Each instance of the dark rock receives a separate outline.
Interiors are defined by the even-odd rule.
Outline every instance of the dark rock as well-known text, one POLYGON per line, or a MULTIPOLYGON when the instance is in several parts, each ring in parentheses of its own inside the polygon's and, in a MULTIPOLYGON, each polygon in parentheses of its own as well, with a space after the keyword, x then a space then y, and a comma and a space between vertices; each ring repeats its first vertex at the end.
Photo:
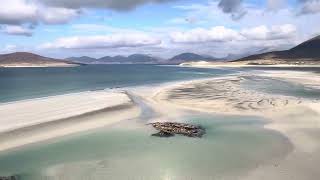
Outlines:
POLYGON ((1 177, 0 175, 0 180, 18 180, 18 177, 16 176, 5 176, 1 177))
POLYGON ((205 133, 205 129, 200 126, 192 125, 183 123, 165 122, 157 122, 155 123, 150 123, 155 129, 159 131, 159 133, 154 134, 151 136, 164 137, 170 137, 176 135, 174 134, 178 134, 190 137, 197 137, 201 138, 205 133))
POLYGON ((173 133, 163 132, 165 131, 160 131, 160 132, 153 134, 152 135, 152 136, 161 137, 171 137, 175 135, 173 133))

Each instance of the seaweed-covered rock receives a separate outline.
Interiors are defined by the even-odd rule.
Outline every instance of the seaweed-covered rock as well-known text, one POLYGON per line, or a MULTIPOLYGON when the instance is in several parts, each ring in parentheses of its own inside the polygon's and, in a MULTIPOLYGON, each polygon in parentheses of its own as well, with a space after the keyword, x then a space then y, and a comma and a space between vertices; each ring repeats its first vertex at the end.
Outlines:
POLYGON ((154 123, 150 123, 155 129, 159 131, 158 133, 152 135, 152 136, 165 137, 170 137, 176 135, 174 134, 178 134, 190 137, 197 137, 201 138, 205 133, 205 129, 200 126, 193 125, 189 124, 182 123, 168 122, 158 122, 154 123))

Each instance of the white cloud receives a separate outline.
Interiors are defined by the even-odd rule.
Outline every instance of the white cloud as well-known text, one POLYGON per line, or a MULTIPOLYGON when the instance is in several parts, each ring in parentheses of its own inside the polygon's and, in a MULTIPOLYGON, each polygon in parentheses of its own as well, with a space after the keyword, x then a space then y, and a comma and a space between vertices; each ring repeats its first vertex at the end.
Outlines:
POLYGON ((28 28, 22 26, 16 25, 7 25, 3 27, 1 31, 4 33, 11 35, 30 36, 32 36, 32 30, 28 28))
POLYGON ((39 19, 43 22, 47 24, 64 24, 68 22, 72 19, 80 15, 82 11, 78 10, 62 8, 44 8, 39 11, 39 19))
POLYGON ((319 13, 320 11, 320 0, 300 0, 302 8, 301 6, 301 8, 299 14, 312 14, 319 13))
POLYGON ((36 21, 37 13, 37 6, 33 3, 29 3, 28 4, 26 0, 12 0, 4 2, 3 3, 0 7, 0 24, 21 24, 25 22, 29 22, 33 23, 36 21))
POLYGON ((247 38, 247 39, 258 40, 270 40, 285 39, 289 39, 295 36, 296 34, 296 30, 297 30, 295 26, 290 24, 284 24, 286 25, 277 26, 273 26, 270 28, 264 25, 248 29, 245 29, 241 31, 241 34, 247 38))
POLYGON ((62 8, 58 8, 46 7, 34 1, 22 0, 11 0, 5 2, 5 5, 0 6, 0 24, 9 24, 13 25, 30 24, 35 24, 39 22, 50 24, 58 24, 65 23, 69 21, 73 18, 79 15, 80 11, 78 10, 62 8))
POLYGON ((296 26, 289 24, 278 26, 273 26, 269 28, 265 25, 252 28, 244 29, 240 31, 235 30, 220 26, 213 27, 209 29, 199 28, 193 29, 188 31, 171 33, 170 36, 173 42, 178 43, 196 43, 219 42, 237 41, 242 40, 267 40, 290 39, 296 35, 296 26))
POLYGON ((170 34, 171 40, 176 43, 197 43, 216 42, 223 42, 243 39, 243 38, 237 31, 223 27, 224 26, 218 26, 210 29, 198 28, 183 32, 174 32, 170 34))
POLYGON ((94 36, 89 36, 71 37, 61 38, 51 43, 47 43, 40 46, 40 48, 51 49, 60 49, 58 48, 65 49, 102 49, 113 48, 134 47, 138 47, 149 46, 160 45, 162 41, 158 39, 145 34, 112 34, 114 35, 94 36))

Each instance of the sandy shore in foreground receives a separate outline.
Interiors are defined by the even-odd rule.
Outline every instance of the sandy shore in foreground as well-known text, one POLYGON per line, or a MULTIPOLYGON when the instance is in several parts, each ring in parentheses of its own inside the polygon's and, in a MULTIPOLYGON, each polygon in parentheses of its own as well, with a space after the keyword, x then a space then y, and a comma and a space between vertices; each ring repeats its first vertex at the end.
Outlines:
POLYGON ((104 126, 123 120, 132 118, 139 115, 139 109, 125 93, 115 92, 96 91, 94 92, 87 92, 70 94, 22 101, 0 104, 0 151, 24 145, 41 141, 74 133, 92 129, 104 126))
MULTIPOLYGON (((245 75, 234 75, 226 77, 182 83, 166 87, 158 92, 154 97, 157 102, 164 104, 161 106, 175 106, 187 109, 206 112, 211 112, 223 114, 252 115, 263 117, 270 121, 264 127, 270 129, 280 132, 290 140, 295 149, 283 160, 274 162, 273 164, 258 166, 246 176, 238 179, 280 179, 284 180, 288 179, 316 179, 320 176, 320 172, 316 168, 320 161, 320 143, 318 140, 320 136, 320 101, 294 97, 260 92, 250 89, 246 89, 241 86, 242 82, 245 81, 245 76, 258 76, 255 74, 246 73, 245 75)), ((319 87, 320 78, 318 74, 307 72, 286 71, 284 72, 274 71, 270 71, 258 75, 262 77, 269 77, 303 85, 307 87, 319 87)))

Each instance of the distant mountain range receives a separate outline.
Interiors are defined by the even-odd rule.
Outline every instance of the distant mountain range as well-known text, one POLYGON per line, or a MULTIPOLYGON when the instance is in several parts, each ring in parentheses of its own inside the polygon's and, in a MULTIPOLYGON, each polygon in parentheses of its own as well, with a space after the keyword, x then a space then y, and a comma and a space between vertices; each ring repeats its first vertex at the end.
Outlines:
POLYGON ((222 61, 226 59, 233 60, 232 62, 245 62, 253 64, 275 64, 284 63, 305 64, 303 63, 315 64, 320 62, 320 36, 317 36, 294 47, 288 50, 280 51, 275 51, 252 55, 242 58, 236 55, 230 55, 223 59, 191 53, 183 53, 168 59, 164 59, 142 54, 135 54, 128 56, 106 56, 98 59, 86 56, 80 57, 71 57, 64 60, 45 57, 27 52, 19 52, 0 55, 0 66, 4 67, 35 66, 69 66, 85 64, 170 64, 174 65, 192 61, 194 62, 201 61, 222 61))
POLYGON ((184 62, 193 61, 213 61, 220 60, 220 59, 208 56, 204 56, 192 53, 183 53, 168 59, 163 59, 143 54, 135 54, 125 57, 127 56, 113 56, 115 57, 107 56, 98 59, 90 57, 85 56, 81 57, 71 57, 66 59, 66 60, 78 63, 91 64, 179 64, 184 62))
POLYGON ((17 53, 4 54, 0 55, 0 66, 7 67, 21 67, 21 66, 25 67, 34 66, 42 67, 61 66, 69 66, 78 65, 80 64, 68 61, 45 57, 38 55, 26 52, 15 52, 17 53))
POLYGON ((134 55, 126 56, 120 56, 120 55, 112 57, 111 56, 107 56, 100 58, 97 59, 95 58, 85 56, 79 57, 71 57, 66 59, 66 60, 78 63, 91 64, 157 64, 161 63, 161 59, 147 55, 141 54, 132 54, 134 55))
POLYGON ((281 61, 303 63, 309 61, 320 61, 320 36, 318 36, 299 44, 299 45, 288 50, 282 51, 275 51, 259 54, 249 56, 236 60, 235 61, 235 62, 240 61, 254 61, 259 64, 259 61, 263 61, 272 63, 277 61, 281 61))
POLYGON ((209 56, 205 56, 192 53, 183 53, 173 57, 166 62, 169 64, 180 64, 185 62, 196 61, 214 61, 223 60, 221 59, 209 56))

